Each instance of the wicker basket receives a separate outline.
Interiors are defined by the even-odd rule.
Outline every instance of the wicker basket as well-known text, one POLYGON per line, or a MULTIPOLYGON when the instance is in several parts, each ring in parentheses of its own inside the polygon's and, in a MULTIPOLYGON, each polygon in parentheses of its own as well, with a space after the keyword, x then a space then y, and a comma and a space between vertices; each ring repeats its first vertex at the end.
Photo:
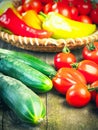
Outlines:
MULTIPOLYGON (((2 39, 3 41, 7 41, 6 42, 11 44, 19 48, 21 48, 27 50, 35 51, 44 52, 58 52, 62 51, 62 49, 66 46, 70 48, 70 49, 74 49, 83 47, 84 45, 88 44, 93 41, 97 41, 98 39, 98 30, 95 30, 97 31, 93 33, 93 34, 86 37, 73 39, 71 38, 65 39, 67 40, 62 39, 58 39, 58 40, 51 38, 40 39, 36 38, 29 38, 15 35, 6 33, 7 32, 0 31, 0 39, 2 39)), ((17 6, 19 5, 21 1, 19 0, 13 0, 14 4, 17 6)))

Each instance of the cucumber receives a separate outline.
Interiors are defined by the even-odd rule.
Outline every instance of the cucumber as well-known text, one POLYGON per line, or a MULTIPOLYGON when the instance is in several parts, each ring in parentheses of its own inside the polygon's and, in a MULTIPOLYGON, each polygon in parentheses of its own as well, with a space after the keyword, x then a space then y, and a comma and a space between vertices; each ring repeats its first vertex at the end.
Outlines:
POLYGON ((44 118, 46 114, 46 110, 45 106, 40 97, 36 94, 30 89, 27 87, 20 81, 11 77, 5 75, 1 73, 0 74, 0 95, 3 101, 7 104, 10 109, 14 111, 19 118, 25 122, 35 124, 39 124, 44 118))
POLYGON ((32 55, 26 53, 14 51, 5 49, 1 49, 0 47, 0 53, 3 54, 13 56, 17 58, 22 60, 27 64, 38 70, 49 77, 50 78, 54 77, 56 75, 56 71, 54 67, 48 64, 44 61, 43 61, 40 59, 32 55))
POLYGON ((33 90, 34 92, 41 93, 47 92, 52 89, 53 86, 52 81, 51 79, 39 71, 26 64, 18 59, 15 58, 10 56, 6 56, 2 54, 1 56, 0 54, 0 72, 1 72, 7 75, 17 79, 24 83, 27 86, 33 90))

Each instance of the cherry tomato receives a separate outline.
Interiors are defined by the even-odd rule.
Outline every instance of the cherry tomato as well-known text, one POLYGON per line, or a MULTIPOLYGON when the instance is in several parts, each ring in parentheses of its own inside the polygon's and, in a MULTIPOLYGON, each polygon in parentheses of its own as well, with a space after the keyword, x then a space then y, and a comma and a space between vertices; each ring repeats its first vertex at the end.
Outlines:
POLYGON ((44 13, 47 14, 52 11, 53 2, 50 2, 46 4, 43 8, 44 13))
POLYGON ((71 16, 70 7, 62 2, 55 2, 52 6, 52 11, 59 13, 66 17, 71 18, 71 16))
POLYGON ((82 107, 86 105, 90 102, 91 98, 91 94, 90 93, 87 89, 87 86, 83 84, 76 84, 74 85, 68 89, 68 90, 66 94, 66 102, 70 105, 74 107, 82 107))
POLYGON ((23 6, 24 11, 31 10, 32 9, 36 11, 38 13, 41 11, 43 6, 40 0, 31 0, 29 1, 24 3, 23 6))
POLYGON ((98 88, 98 80, 94 82, 90 85, 90 88, 95 88, 95 90, 92 90, 90 91, 91 95, 91 99, 92 101, 96 101, 96 96, 98 93, 97 91, 98 89, 96 91, 96 88, 98 88))
POLYGON ((54 2, 54 4, 52 6, 52 11, 57 12, 58 14, 59 11, 58 6, 58 2, 54 2))
POLYGON ((29 3, 25 3, 21 6, 23 6, 23 10, 24 12, 29 10, 30 4, 29 3))
POLYGON ((79 62, 78 65, 77 69, 84 75, 87 81, 87 83, 92 83, 97 80, 98 80, 98 65, 94 62, 90 60, 83 60, 79 62))
POLYGON ((63 67, 71 67, 71 63, 72 64, 76 62, 76 58, 75 55, 70 52, 63 52, 56 54, 54 58, 54 64, 56 69, 59 69, 63 67))
POLYGON ((98 65, 98 42, 93 42, 95 43, 92 43, 84 47, 82 51, 82 55, 84 59, 91 60, 97 63, 98 65))
MULTIPOLYGON (((70 7, 66 4, 64 3, 66 2, 60 1, 56 2, 50 2, 46 4, 43 8, 44 8, 43 11, 44 9, 44 13, 46 13, 46 14, 52 11, 55 12, 59 13, 66 17, 71 18, 71 14, 70 7)), ((75 14, 72 10, 72 15, 74 15, 75 14)))
POLYGON ((78 16, 79 13, 77 8, 75 6, 71 6, 70 9, 71 15, 71 19, 76 20, 78 16))
POLYGON ((90 12, 90 16, 92 20, 93 23, 98 24, 98 8, 95 9, 94 9, 90 12))
POLYGON ((86 15, 80 15, 77 17, 77 21, 89 24, 92 24, 92 21, 90 17, 86 15))
POLYGON ((59 13, 68 18, 71 18, 71 14, 70 7, 65 5, 66 4, 60 3, 58 3, 58 7, 59 13))
POLYGON ((84 1, 82 2, 81 2, 78 4, 77 5, 78 10, 80 14, 84 15, 88 15, 91 10, 92 7, 91 2, 87 1, 86 2, 84 1))
POLYGON ((57 72, 57 73, 53 79, 52 78, 54 88, 60 93, 64 95, 65 95, 67 91, 71 86, 75 84, 80 83, 86 84, 86 80, 82 73, 81 74, 78 70, 71 68, 60 68, 57 72))

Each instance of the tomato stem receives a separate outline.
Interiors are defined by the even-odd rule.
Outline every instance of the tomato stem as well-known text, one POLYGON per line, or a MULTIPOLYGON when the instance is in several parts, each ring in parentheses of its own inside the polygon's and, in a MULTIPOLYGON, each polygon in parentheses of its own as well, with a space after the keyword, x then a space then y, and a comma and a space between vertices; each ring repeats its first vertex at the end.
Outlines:
POLYGON ((89 87, 88 85, 88 91, 98 91, 98 87, 89 87))
POLYGON ((78 67, 78 63, 74 63, 70 65, 73 66, 71 67, 77 69, 78 67))
POLYGON ((70 53, 70 49, 68 47, 64 47, 62 51, 64 53, 70 53))
POLYGON ((90 51, 95 50, 95 47, 93 43, 91 43, 87 45, 88 50, 92 50, 90 51))
POLYGON ((63 0, 54 0, 54 2, 61 2, 63 0))

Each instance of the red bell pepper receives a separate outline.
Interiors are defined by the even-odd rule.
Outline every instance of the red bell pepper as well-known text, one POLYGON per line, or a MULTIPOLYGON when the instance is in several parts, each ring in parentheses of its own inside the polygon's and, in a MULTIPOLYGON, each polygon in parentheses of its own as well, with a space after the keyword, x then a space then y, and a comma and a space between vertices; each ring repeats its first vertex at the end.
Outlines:
POLYGON ((8 8, 0 17, 0 26, 1 26, 11 31, 13 34, 22 36, 26 37, 39 38, 49 38, 52 34, 52 33, 45 30, 41 30, 29 27, 29 26, 25 24, 23 20, 18 17, 11 8, 8 8))

